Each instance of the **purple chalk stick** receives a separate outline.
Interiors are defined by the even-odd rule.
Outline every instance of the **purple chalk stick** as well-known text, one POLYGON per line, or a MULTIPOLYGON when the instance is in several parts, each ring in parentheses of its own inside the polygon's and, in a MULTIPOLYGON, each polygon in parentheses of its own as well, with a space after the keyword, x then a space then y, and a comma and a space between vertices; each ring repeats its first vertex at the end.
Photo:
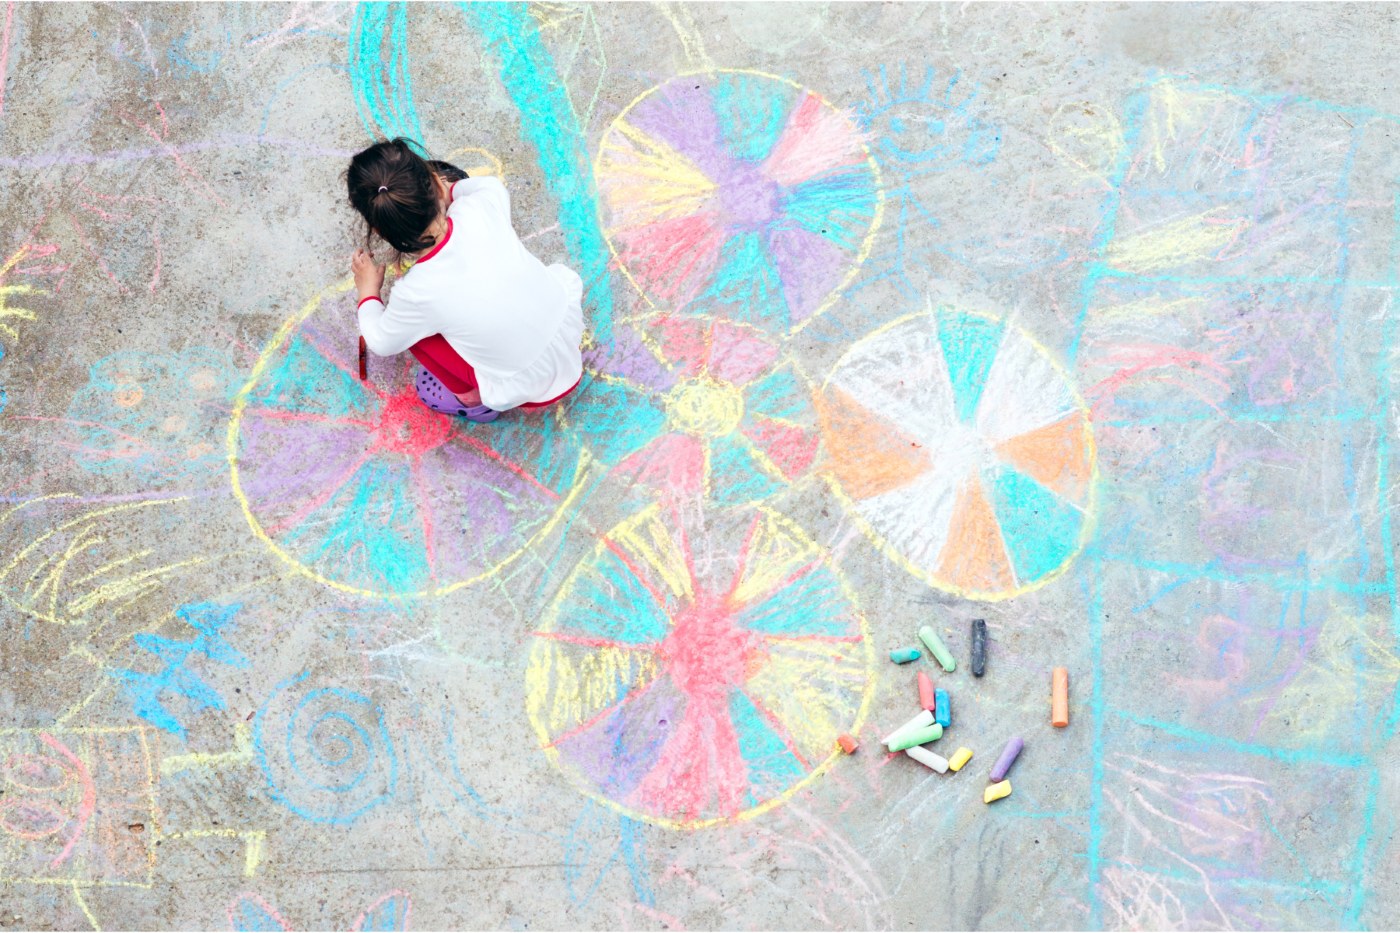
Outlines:
POLYGON ((995 783, 1002 781, 1023 748, 1024 743, 1021 737, 1012 737, 1008 742, 993 768, 990 775, 990 780, 995 783))

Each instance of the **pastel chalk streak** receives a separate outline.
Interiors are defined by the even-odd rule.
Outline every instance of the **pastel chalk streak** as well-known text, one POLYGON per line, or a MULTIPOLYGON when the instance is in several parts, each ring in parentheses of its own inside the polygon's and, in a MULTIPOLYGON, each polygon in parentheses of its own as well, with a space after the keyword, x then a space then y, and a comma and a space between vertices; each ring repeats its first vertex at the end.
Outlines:
POLYGON ((935 709, 936 698, 932 682, 925 671, 919 671, 918 676, 918 686, 920 698, 920 704, 923 709, 931 711, 935 709))
POLYGON ((940 774, 946 773, 950 765, 948 761, 940 756, 928 750, 918 746, 914 746, 905 750, 906 755, 940 774))
POLYGON ((885 745, 893 741, 904 732, 926 727, 934 722, 934 715, 932 711, 924 710, 899 727, 882 740, 885 745))
POLYGON ((904 648, 891 651, 890 656, 891 661, 898 664, 908 663, 917 660, 921 657, 921 653, 917 649, 911 648, 904 648))
POLYGON ((1052 677, 1052 725, 1056 727, 1066 727, 1069 722, 1068 695, 1068 677, 1067 668, 1058 667, 1053 670, 1052 677))
POLYGON ((859 745, 851 735, 842 733, 838 738, 837 741, 845 754, 852 754, 858 749, 859 745))
POLYGON ((945 728, 950 727, 951 721, 950 699, 947 690, 939 687, 935 692, 935 721, 945 728))
POLYGON ((972 642, 971 659, 971 669, 974 676, 979 677, 983 676, 985 670, 986 652, 986 620, 978 619, 971 622, 971 638, 972 642))
POLYGON ((973 754, 971 750, 965 747, 960 747, 949 760, 949 766, 952 771, 958 771, 972 758, 973 754))
POLYGON ((1008 742, 991 771, 990 780, 994 782, 1002 781, 1025 745, 1021 737, 1012 737, 1008 742))
POLYGON ((984 803, 990 804, 992 802, 1006 797, 1010 795, 1012 790, 1010 782, 1006 780, 1003 780, 998 783, 988 786, 984 791, 984 803))
POLYGON ((941 738, 943 731, 942 727, 935 723, 921 729, 903 733, 887 746, 890 752, 902 751, 912 747, 935 741, 941 738))
POLYGON ((951 654, 930 626, 922 626, 918 633, 920 638, 933 656, 941 665, 945 671, 951 673, 956 669, 956 662, 951 654))
POLYGON ((367 380, 367 345, 364 337, 360 335, 359 340, 358 356, 359 362, 359 378, 363 381, 367 380))

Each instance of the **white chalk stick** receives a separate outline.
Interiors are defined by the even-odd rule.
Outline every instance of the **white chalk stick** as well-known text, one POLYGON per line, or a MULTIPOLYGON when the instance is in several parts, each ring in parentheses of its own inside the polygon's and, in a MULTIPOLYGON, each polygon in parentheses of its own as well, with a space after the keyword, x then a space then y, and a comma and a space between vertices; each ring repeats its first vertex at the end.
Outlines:
POLYGON ((914 746, 906 750, 907 755, 920 763, 941 774, 947 772, 949 765, 947 760, 921 746, 914 746))
POLYGON ((933 723, 933 711, 924 710, 903 725, 898 728, 883 740, 884 744, 888 745, 903 733, 916 729, 923 728, 933 723))

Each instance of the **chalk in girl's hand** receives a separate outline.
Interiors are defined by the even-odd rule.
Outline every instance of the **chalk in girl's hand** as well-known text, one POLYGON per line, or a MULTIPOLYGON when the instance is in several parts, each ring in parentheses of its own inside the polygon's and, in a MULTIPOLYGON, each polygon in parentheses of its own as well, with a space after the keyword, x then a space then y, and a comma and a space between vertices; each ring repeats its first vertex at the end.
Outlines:
POLYGON ((918 686, 920 698, 920 704, 923 709, 930 711, 934 710, 936 701, 932 681, 924 671, 918 672, 918 686))
POLYGON ((943 730, 936 722, 920 729, 903 733, 887 746, 890 752, 902 751, 915 746, 935 741, 941 738, 943 730))
POLYGON ((1056 667, 1052 675, 1052 725, 1056 727, 1066 727, 1069 723, 1068 700, 1068 678, 1067 669, 1062 667, 1056 667))
POLYGON ((367 380, 367 345, 364 337, 360 335, 358 353, 359 365, 359 376, 362 381, 367 380))
POLYGON ((949 762, 928 750, 918 746, 914 746, 905 750, 906 755, 940 774, 945 773, 949 768, 949 762))
POLYGON ((902 664, 917 660, 921 657, 921 653, 917 649, 911 648, 902 648, 890 652, 890 657, 891 661, 898 664, 902 664))
POLYGON ((989 786, 984 791, 984 803, 990 804, 993 801, 1004 798, 1010 795, 1012 789, 1009 781, 1005 780, 989 786))
POLYGON ((918 635, 935 659, 939 662, 946 672, 952 673, 956 669, 956 664, 951 654, 930 626, 924 626, 919 629, 918 635))
POLYGON ((972 620, 971 627, 972 642, 971 661, 971 668, 973 675, 979 677, 983 676, 985 670, 986 650, 986 624, 983 619, 972 620))
POLYGON ((950 727, 951 721, 950 699, 946 690, 942 688, 938 688, 935 693, 935 721, 945 728, 950 727))
POLYGON ((971 758, 973 754, 971 750, 965 747, 960 747, 949 760, 949 765, 950 769, 956 772, 962 768, 971 758))
POLYGON ((1019 737, 1011 737, 1000 756, 997 760, 990 774, 990 780, 994 782, 1002 781, 1024 746, 1023 740, 1019 737))
POLYGON ((932 711, 924 710, 896 729, 882 740, 883 744, 888 744, 907 731, 923 728, 934 723, 934 715, 932 711))
POLYGON ((859 746, 855 739, 850 734, 841 734, 837 740, 844 753, 848 754, 852 754, 857 750, 859 746))

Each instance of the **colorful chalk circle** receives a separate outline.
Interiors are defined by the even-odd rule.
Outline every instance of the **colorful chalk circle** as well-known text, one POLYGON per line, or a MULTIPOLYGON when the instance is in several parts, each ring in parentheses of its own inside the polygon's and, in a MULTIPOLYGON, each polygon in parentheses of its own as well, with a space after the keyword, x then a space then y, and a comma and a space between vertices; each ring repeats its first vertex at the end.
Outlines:
POLYGON ((356 379, 353 305, 343 298, 349 281, 324 290, 284 324, 266 345, 248 381, 236 395, 226 438, 233 489, 256 536, 286 563, 322 584, 366 596, 439 595, 485 579, 509 563, 562 518, 579 490, 587 458, 558 410, 532 415, 513 414, 492 425, 476 425, 429 411, 417 398, 411 381, 417 365, 409 355, 367 361, 373 380, 356 379))
POLYGON ((837 364, 817 398, 833 487, 863 530, 892 560, 929 584, 975 600, 999 600, 1039 587, 1060 574, 1084 547, 1092 530, 1095 501, 1095 445, 1089 413, 1067 373, 1023 330, 995 317, 944 307, 902 317, 857 342, 837 364))
POLYGON ((672 828, 695 828, 750 818, 784 802, 843 756, 837 738, 858 732, 873 693, 876 657, 864 620, 823 550, 787 519, 762 507, 700 518, 658 503, 609 530, 567 578, 536 630, 527 672, 527 711, 544 752, 584 793, 633 818, 672 828))
POLYGON ((884 207, 878 171, 852 115, 834 108, 817 94, 781 77, 750 71, 713 71, 681 76, 644 93, 629 105, 603 135, 595 169, 606 236, 621 269, 653 307, 675 311, 691 306, 783 334, 798 327, 829 306, 867 256, 884 207))

